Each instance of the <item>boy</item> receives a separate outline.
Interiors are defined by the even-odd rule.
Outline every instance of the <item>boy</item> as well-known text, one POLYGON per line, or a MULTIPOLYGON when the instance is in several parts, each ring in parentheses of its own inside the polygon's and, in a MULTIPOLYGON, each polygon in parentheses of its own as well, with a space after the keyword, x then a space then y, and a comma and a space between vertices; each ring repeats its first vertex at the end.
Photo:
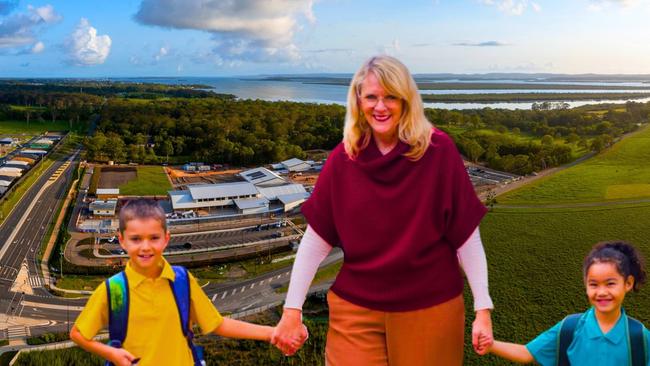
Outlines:
MULTIPOLYGON (((169 281, 175 281, 175 272, 162 255, 171 236, 167 229, 164 211, 155 201, 141 199, 130 202, 122 208, 119 217, 119 242, 130 258, 124 271, 128 282, 129 309, 126 336, 121 349, 91 339, 110 322, 107 293, 105 282, 98 286, 72 328, 70 338, 81 347, 119 366, 137 364, 141 366, 154 365, 194 365, 191 350, 181 328, 179 313, 169 281)), ((188 273, 191 300, 190 315, 191 322, 199 325, 203 333, 212 333, 226 337, 254 339, 270 342, 274 328, 252 324, 227 318, 222 318, 192 275, 188 273)))

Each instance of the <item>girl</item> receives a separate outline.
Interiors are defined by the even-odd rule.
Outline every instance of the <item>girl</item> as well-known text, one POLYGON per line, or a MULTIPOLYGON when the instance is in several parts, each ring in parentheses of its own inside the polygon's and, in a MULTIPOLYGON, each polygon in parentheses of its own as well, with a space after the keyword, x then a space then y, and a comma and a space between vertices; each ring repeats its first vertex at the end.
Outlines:
POLYGON ((643 325, 633 320, 628 324, 628 318, 622 306, 626 294, 631 290, 638 291, 646 279, 643 261, 639 253, 631 244, 624 242, 607 242, 596 244, 585 259, 583 269, 586 292, 592 307, 586 312, 574 317, 574 332, 567 331, 568 323, 571 316, 540 335, 525 346, 517 344, 495 341, 491 347, 487 342, 485 347, 480 347, 483 354, 488 352, 518 363, 530 363, 534 361, 543 366, 548 366, 566 363, 567 359, 570 365, 613 366, 632 365, 630 357, 640 359, 640 364, 650 366, 650 359, 647 354, 650 350, 650 333, 643 325), (558 351, 561 346, 559 340, 561 329, 563 342, 568 345, 566 352, 558 351), (638 326, 640 336, 629 336, 638 326), (572 341, 566 343, 565 332, 570 338, 572 333, 572 341), (636 347, 629 345, 637 341, 636 347))

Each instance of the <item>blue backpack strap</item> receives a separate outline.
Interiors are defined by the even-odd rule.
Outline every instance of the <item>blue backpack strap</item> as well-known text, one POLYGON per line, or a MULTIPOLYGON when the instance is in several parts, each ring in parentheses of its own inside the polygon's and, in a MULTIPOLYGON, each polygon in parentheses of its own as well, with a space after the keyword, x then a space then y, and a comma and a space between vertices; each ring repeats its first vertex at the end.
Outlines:
POLYGON ((204 365, 202 348, 194 345, 192 340, 194 335, 191 328, 190 319, 191 294, 190 287, 189 275, 186 268, 181 266, 171 266, 175 274, 175 280, 169 282, 173 293, 178 310, 182 331, 187 341, 193 357, 194 365, 199 366, 204 365))
POLYGON ((567 351, 573 340, 574 335, 576 327, 583 313, 575 313, 577 314, 572 314, 564 318, 560 326, 560 331, 558 336, 557 357, 557 366, 570 366, 570 360, 569 362, 567 351))
MULTIPOLYGON (((128 280, 124 271, 114 275, 105 281, 107 293, 109 321, 109 346, 117 348, 121 348, 127 334, 129 310, 129 299, 128 280)), ((107 361, 105 365, 113 365, 107 361)))
POLYGON ((645 338, 644 327, 642 323, 635 319, 628 316, 627 319, 627 329, 630 363, 631 366, 643 366, 647 365, 647 343, 645 338))

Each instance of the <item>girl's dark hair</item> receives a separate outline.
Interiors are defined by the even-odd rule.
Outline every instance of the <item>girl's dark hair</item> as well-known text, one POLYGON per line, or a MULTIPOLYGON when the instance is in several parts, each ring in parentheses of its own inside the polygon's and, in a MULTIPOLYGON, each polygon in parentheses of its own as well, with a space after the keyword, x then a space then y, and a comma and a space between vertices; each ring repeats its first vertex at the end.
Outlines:
POLYGON ((646 282, 646 275, 644 259, 636 248, 632 244, 622 241, 614 241, 610 242, 605 242, 597 243, 586 257, 584 261, 583 269, 583 273, 585 277, 592 264, 597 263, 614 263, 618 272, 626 279, 631 275, 634 279, 633 291, 638 291, 642 285, 646 282))

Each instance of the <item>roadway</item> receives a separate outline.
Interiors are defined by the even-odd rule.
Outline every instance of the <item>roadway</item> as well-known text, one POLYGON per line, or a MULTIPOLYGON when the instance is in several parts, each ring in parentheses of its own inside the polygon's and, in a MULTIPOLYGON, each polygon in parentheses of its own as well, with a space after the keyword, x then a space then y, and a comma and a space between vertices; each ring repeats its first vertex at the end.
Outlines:
MULTIPOLYGON (((49 225, 53 221, 56 208, 64 200, 66 193, 65 189, 72 179, 72 170, 75 164, 64 164, 74 157, 70 156, 65 159, 56 162, 42 174, 21 199, 0 227, 0 338, 16 339, 47 332, 66 331, 85 304, 86 298, 73 299, 54 296, 43 287, 44 282, 38 270, 38 253, 49 225), (57 180, 51 180, 52 175, 58 176, 57 180), (21 279, 25 279, 25 283, 19 284, 21 279), (60 168, 60 174, 56 173, 60 168)), ((280 302, 285 295, 276 293, 275 289, 289 283, 290 267, 285 267, 250 279, 219 284, 206 284, 203 289, 219 310, 223 312, 232 314, 280 302)), ((189 234, 178 237, 192 238, 197 244, 209 238, 200 236, 205 234, 189 234)), ((342 258, 341 252, 335 252, 324 262, 324 266, 342 258)), ((264 236, 269 232, 252 230, 249 234, 264 236)))

